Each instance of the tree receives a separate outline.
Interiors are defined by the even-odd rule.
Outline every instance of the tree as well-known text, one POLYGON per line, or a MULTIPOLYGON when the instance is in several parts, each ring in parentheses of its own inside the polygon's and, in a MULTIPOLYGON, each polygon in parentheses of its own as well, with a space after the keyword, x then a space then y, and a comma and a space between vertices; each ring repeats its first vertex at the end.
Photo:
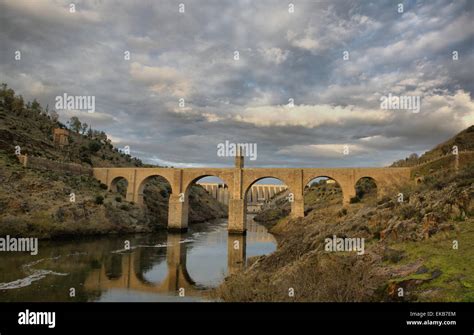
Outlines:
POLYGON ((45 109, 42 114, 47 117, 49 116, 49 104, 47 104, 45 109))
POLYGON ((59 118, 59 114, 55 111, 54 110, 50 112, 50 116, 52 121, 55 122, 57 122, 59 118))
POLYGON ((31 109, 39 113, 41 112, 41 106, 37 100, 35 99, 34 99, 31 105, 31 109))
POLYGON ((88 128, 88 124, 84 122, 81 127, 81 130, 83 135, 87 133, 86 132, 88 128))
POLYGON ((1 96, 3 101, 3 105, 7 111, 12 109, 12 105, 15 99, 15 93, 13 89, 9 88, 8 87, 6 84, 2 84, 1 96))
POLYGON ((22 96, 21 95, 19 96, 14 98, 14 99, 11 106, 13 112, 17 114, 17 115, 21 115, 24 109, 24 101, 22 96))
POLYGON ((71 130, 77 133, 79 133, 82 128, 82 125, 78 117, 74 116, 70 118, 69 125, 71 130))
POLYGON ((91 153, 95 153, 99 151, 101 149, 102 145, 99 141, 95 140, 94 140, 89 143, 88 148, 91 153))

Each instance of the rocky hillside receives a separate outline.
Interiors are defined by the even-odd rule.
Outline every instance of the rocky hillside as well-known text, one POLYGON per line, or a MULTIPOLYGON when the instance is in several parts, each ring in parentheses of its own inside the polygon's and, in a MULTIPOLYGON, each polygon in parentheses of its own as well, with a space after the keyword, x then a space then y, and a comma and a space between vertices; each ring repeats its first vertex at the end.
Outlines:
MULTIPOLYGON (((61 162, 69 162, 89 166, 144 166, 140 160, 124 154, 115 149, 104 132, 94 130, 77 119, 71 119, 67 127, 70 131, 69 144, 66 148, 60 149, 53 144, 53 128, 67 128, 57 120, 57 115, 40 106, 37 102, 27 103, 11 89, 2 84, 0 94, 0 234, 38 236, 44 238, 70 235, 139 232, 165 228, 167 220, 168 185, 160 180, 152 180, 147 187, 146 208, 142 209, 132 203, 126 202, 124 194, 120 191, 115 194, 106 191, 106 187, 90 176, 77 176, 64 172, 27 169, 20 165, 15 155, 15 150, 19 145, 22 153, 61 162), (74 193, 75 201, 71 201, 71 193, 74 193)), ((227 210, 198 186, 191 189, 190 200, 190 223, 199 222, 224 216, 227 210)))
MULTIPOLYGON (((378 201, 360 201, 343 208, 331 198, 320 197, 320 204, 309 209, 305 218, 297 219, 281 218, 267 223, 271 232, 277 236, 279 247, 273 254, 250 259, 248 266, 245 270, 229 277, 215 292, 216 296, 226 301, 457 301, 474 301, 474 270, 472 266, 474 238, 474 165, 472 162, 457 172, 453 171, 451 165, 430 172, 420 184, 413 183, 398 191, 404 195, 403 202, 398 201, 398 194, 392 194, 378 201), (364 238, 364 251, 361 255, 354 251, 331 252, 326 249, 326 238, 364 238)), ((305 198, 309 200, 314 191, 321 192, 321 185, 314 185, 313 190, 306 193, 305 198)))
POLYGON ((457 146, 460 152, 465 151, 474 151, 474 126, 471 126, 461 132, 448 140, 438 145, 434 148, 426 152, 422 155, 418 157, 418 154, 413 154, 406 158, 395 162, 391 165, 394 167, 407 167, 414 166, 418 164, 432 160, 445 155, 452 152, 453 146, 457 146))
MULTIPOLYGON (((328 206, 335 205, 342 205, 342 191, 340 187, 337 183, 328 183, 326 179, 321 179, 313 183, 304 190, 305 215, 314 210, 322 210, 328 206)), ((277 221, 289 215, 291 211, 291 205, 287 198, 288 191, 276 195, 262 207, 261 211, 254 217, 254 220, 266 226, 272 225, 277 221)), ((350 201, 354 203, 362 202, 366 203, 375 201, 376 191, 376 186, 371 179, 362 179, 356 186, 356 196, 350 201)))

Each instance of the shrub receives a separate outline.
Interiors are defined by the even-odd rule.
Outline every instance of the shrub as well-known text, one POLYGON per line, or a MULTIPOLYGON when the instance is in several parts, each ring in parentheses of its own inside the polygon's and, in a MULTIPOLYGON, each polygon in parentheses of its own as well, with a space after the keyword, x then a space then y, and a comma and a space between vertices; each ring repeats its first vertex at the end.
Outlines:
POLYGON ((341 217, 347 215, 347 210, 346 208, 342 208, 338 213, 338 216, 341 217))
POLYGON ((102 205, 104 202, 104 197, 102 195, 98 195, 97 197, 96 195, 95 202, 98 205, 102 205))
POLYGON ((92 153, 94 153, 98 152, 101 148, 102 146, 100 142, 95 140, 93 141, 91 141, 88 146, 88 150, 92 153))
POLYGON ((361 199, 367 196, 375 196, 377 191, 377 187, 374 180, 370 178, 365 178, 365 177, 361 179, 356 183, 356 194, 359 199, 361 199))
POLYGON ((83 153, 80 154, 80 158, 81 162, 86 163, 90 165, 92 165, 92 162, 90 157, 89 154, 83 152, 83 153))
POLYGON ((357 197, 352 197, 350 200, 350 202, 351 204, 360 202, 360 198, 356 196, 357 197))
POLYGON ((118 196, 114 198, 116 199, 115 200, 118 202, 122 202, 122 197, 118 196))
POLYGON ((160 190, 160 195, 164 198, 168 198, 169 196, 168 191, 165 187, 165 189, 160 190))
POLYGON ((415 208, 411 205, 405 205, 400 208, 400 212, 402 219, 409 219, 414 217, 417 212, 415 208))

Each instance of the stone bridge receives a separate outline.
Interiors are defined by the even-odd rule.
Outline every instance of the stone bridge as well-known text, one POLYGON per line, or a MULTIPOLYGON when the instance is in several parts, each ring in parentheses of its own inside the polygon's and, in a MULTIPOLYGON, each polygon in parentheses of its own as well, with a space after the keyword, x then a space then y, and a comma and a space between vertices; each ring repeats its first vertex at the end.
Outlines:
POLYGON ((190 188, 195 182, 204 177, 212 176, 220 178, 227 186, 229 191, 229 212, 228 228, 230 232, 244 233, 246 229, 246 211, 247 193, 253 184, 264 178, 277 178, 285 184, 290 192, 291 212, 292 217, 304 217, 304 199, 303 195, 305 187, 312 180, 319 177, 325 177, 335 180, 341 188, 343 196, 343 204, 348 205, 356 193, 355 188, 356 183, 362 178, 368 177, 373 179, 377 186, 377 194, 379 198, 392 190, 396 190, 400 185, 410 181, 411 169, 407 168, 243 168, 243 156, 238 156, 234 168, 140 168, 136 167, 122 168, 93 168, 94 177, 108 186, 109 190, 116 191, 116 182, 123 178, 128 182, 126 200, 143 206, 143 191, 150 177, 160 176, 167 180, 171 187, 169 206, 168 229, 172 231, 186 231, 188 224, 188 199, 190 188))

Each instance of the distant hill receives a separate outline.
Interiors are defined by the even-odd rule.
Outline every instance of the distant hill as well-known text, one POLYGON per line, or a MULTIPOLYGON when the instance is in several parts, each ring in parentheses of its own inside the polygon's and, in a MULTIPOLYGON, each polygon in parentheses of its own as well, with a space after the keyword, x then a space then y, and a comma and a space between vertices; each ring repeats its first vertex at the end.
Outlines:
POLYGON ((390 166, 395 167, 409 167, 417 165, 446 155, 451 152, 454 145, 457 146, 459 151, 474 151, 474 124, 448 140, 438 145, 434 148, 426 152, 422 155, 418 157, 418 154, 413 154, 408 157, 404 159, 399 160, 395 162, 390 166))

